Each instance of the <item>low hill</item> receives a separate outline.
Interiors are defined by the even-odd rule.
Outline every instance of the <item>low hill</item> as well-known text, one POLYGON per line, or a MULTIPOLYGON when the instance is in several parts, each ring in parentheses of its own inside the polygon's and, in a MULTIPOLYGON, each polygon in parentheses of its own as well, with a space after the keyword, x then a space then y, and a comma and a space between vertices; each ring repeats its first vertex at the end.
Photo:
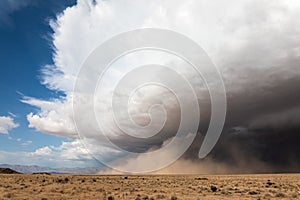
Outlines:
POLYGON ((60 174, 96 174, 102 169, 98 167, 76 168, 53 168, 40 166, 32 165, 33 166, 18 165, 0 164, 0 168, 9 168, 18 172, 25 174, 41 173, 60 174))
POLYGON ((22 173, 13 170, 9 168, 0 168, 0 174, 20 174, 22 173))

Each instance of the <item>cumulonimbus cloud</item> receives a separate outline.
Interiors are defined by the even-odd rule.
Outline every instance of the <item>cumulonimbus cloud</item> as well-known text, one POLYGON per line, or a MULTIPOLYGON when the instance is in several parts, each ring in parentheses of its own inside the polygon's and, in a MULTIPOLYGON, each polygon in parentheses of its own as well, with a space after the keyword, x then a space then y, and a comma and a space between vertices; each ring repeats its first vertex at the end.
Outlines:
MULTIPOLYGON (((73 88, 82 63, 96 47, 114 35, 130 30, 148 27, 168 29, 181 33, 189 37, 203 47, 219 69, 224 79, 228 100, 228 115, 224 132, 238 126, 248 129, 248 127, 274 124, 284 122, 284 116, 294 116, 294 113, 286 114, 286 110, 292 110, 299 107, 299 101, 300 97, 297 93, 300 84, 300 46, 299 31, 300 4, 298 0, 285 1, 255 0, 216 2, 205 0, 198 1, 192 0, 183 1, 175 0, 160 1, 130 0, 126 1, 78 0, 77 4, 64 10, 50 24, 54 32, 53 37, 54 52, 53 57, 54 64, 42 67, 43 78, 42 83, 52 90, 64 91, 65 97, 49 101, 38 100, 33 98, 25 98, 24 102, 40 108, 40 113, 30 113, 27 117, 31 127, 43 132, 70 138, 77 138, 72 109, 73 88), (275 117, 265 120, 264 116, 272 115, 276 113, 275 117), (257 123, 254 119, 262 119, 266 123, 257 123)), ((204 87, 199 87, 198 96, 209 107, 209 95, 202 91, 204 87)), ((146 151, 160 144, 152 141, 144 146, 135 147, 146 151)), ((111 71, 110 80, 117 80, 122 70, 111 71)), ((118 135, 118 131, 107 122, 107 129, 114 137, 118 135)), ((175 116, 173 124, 165 132, 171 135, 164 140, 170 139, 177 120, 175 116)), ((133 146, 126 138, 116 137, 115 139, 127 146, 133 146)), ((188 70, 187 75, 192 82, 200 83, 196 76, 188 70)), ((89 119, 85 119, 83 109, 82 114, 82 120, 86 120, 86 131, 92 131, 93 127, 88 123, 89 119)), ((132 109, 141 109, 148 103, 135 105, 132 109)), ((202 116, 202 120, 209 120, 209 114, 202 116)), ((168 105, 174 110, 174 102, 170 101, 168 105)), ((163 60, 167 63, 171 63, 170 60, 163 60)), ((126 62, 134 62, 132 59, 126 62)))

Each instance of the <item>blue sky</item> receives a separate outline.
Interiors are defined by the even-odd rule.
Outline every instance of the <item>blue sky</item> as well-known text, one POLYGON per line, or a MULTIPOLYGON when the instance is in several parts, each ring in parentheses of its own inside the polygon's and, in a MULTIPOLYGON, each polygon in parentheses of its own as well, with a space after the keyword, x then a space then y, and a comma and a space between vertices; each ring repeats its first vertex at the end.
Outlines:
MULTIPOLYGON (((42 99, 48 99, 63 95, 62 93, 50 90, 40 83, 41 67, 44 65, 53 63, 52 58, 53 50, 51 46, 51 38, 52 30, 49 25, 49 19, 56 19, 56 14, 63 11, 68 6, 73 5, 76 1, 30 1, 14 10, 7 9, 10 5, 3 0, 0 10, 2 12, 0 24, 0 116, 9 116, 13 118, 15 123, 20 124, 17 128, 10 130, 8 134, 0 134, 0 150, 9 152, 28 151, 33 151, 44 146, 51 145, 59 145, 64 141, 68 141, 68 139, 39 132, 34 129, 28 127, 28 121, 25 119, 27 114, 36 110, 36 108, 21 102, 23 95, 36 97, 42 99), (2 16, 4 12, 7 16, 2 16)), ((17 1, 14 4, 22 3, 17 1)))

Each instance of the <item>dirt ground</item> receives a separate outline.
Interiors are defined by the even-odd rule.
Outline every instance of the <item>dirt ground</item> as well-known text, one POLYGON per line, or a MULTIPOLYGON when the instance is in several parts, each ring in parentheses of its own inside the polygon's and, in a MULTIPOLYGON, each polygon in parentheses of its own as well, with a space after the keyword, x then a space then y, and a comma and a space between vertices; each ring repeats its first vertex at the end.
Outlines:
POLYGON ((167 199, 171 200, 182 199, 186 200, 191 199, 195 200, 210 199, 300 199, 300 174, 278 174, 256 175, 90 175, 86 176, 82 175, 18 175, 0 175, 0 199, 37 199, 41 200, 52 199, 105 199, 109 200, 126 199, 138 200, 149 199, 167 199))

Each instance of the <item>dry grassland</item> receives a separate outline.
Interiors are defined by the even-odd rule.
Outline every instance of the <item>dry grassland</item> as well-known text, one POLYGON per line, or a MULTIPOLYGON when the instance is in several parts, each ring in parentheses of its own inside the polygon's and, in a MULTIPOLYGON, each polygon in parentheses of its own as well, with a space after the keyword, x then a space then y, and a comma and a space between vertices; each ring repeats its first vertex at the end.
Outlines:
POLYGON ((12 175, 0 175, 0 199, 37 199, 41 200, 64 199, 104 199, 109 200, 126 199, 139 200, 162 199, 177 200, 182 199, 186 200, 191 199, 195 200, 210 199, 300 199, 300 174, 279 174, 257 175, 128 175, 63 175, 49 175, 43 174, 29 175, 16 174, 12 175))

